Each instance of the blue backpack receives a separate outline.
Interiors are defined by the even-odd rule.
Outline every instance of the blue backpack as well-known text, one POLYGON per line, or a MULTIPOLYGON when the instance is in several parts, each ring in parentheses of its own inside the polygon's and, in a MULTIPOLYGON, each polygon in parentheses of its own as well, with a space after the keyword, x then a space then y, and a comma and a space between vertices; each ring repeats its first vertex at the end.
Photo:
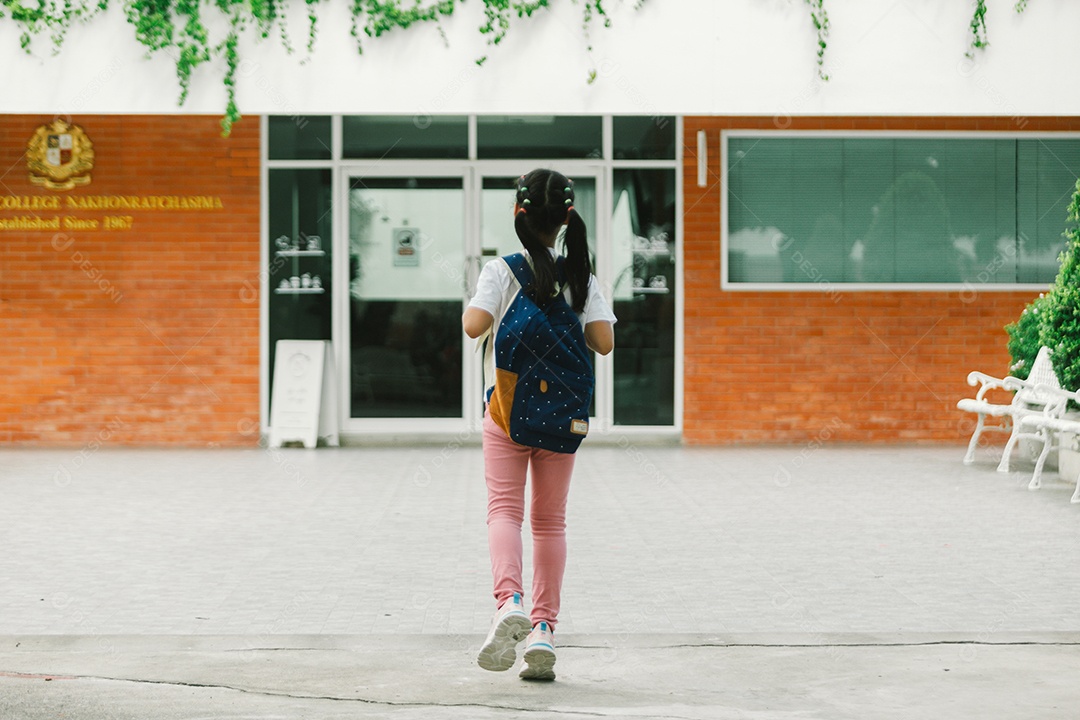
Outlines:
POLYGON ((588 432, 589 412, 595 382, 590 353, 587 348, 581 322, 565 299, 562 289, 565 285, 563 258, 556 259, 557 293, 542 309, 525 292, 533 280, 532 269, 523 253, 503 257, 521 287, 504 313, 494 336, 495 385, 488 395, 489 411, 494 422, 504 430, 510 439, 519 444, 564 453, 574 453, 588 432))

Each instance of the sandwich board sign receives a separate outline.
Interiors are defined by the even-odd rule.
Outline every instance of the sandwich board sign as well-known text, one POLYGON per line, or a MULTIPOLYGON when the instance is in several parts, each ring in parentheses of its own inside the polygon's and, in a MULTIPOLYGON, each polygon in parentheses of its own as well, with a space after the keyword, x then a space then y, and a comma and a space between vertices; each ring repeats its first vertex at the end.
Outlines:
POLYGON ((302 442, 305 448, 315 448, 319 438, 324 438, 328 446, 339 446, 336 386, 331 341, 319 340, 278 340, 275 346, 276 350, 270 414, 269 447, 281 447, 284 442, 302 442))

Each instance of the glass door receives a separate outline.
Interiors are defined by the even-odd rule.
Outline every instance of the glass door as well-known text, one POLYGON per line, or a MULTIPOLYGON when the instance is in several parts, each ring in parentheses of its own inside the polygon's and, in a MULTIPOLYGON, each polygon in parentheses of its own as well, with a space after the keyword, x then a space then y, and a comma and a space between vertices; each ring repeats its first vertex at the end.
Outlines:
POLYGON ((346 390, 347 427, 364 432, 444 430, 460 428, 464 419, 462 310, 465 290, 466 192, 464 170, 440 175, 421 173, 371 177, 347 171, 347 269, 343 337, 347 351, 342 374, 346 390))
MULTIPOLYGON (((479 245, 470 245, 470 255, 473 261, 468 265, 477 272, 485 264, 506 255, 524 251, 515 231, 513 210, 516 194, 516 183, 523 163, 517 162, 511 166, 498 163, 485 163, 475 178, 476 193, 479 199, 478 207, 479 245)), ((582 217, 588 230, 588 241, 594 267, 599 270, 598 254, 604 256, 604 243, 600 242, 604 231, 598 224, 602 171, 594 167, 576 167, 571 163, 565 163, 566 167, 559 165, 558 170, 574 181, 575 209, 582 217)), ((597 372, 597 384, 591 415, 601 421, 593 424, 598 428, 602 427, 609 414, 603 411, 607 399, 606 378, 606 359, 594 356, 594 367, 597 372)), ((471 353, 469 373, 474 380, 469 384, 477 396, 476 416, 480 417, 482 410, 482 355, 478 352, 471 353)), ((555 245, 560 254, 565 254, 561 234, 555 245)), ((475 288, 476 274, 469 274, 469 291, 475 288)))

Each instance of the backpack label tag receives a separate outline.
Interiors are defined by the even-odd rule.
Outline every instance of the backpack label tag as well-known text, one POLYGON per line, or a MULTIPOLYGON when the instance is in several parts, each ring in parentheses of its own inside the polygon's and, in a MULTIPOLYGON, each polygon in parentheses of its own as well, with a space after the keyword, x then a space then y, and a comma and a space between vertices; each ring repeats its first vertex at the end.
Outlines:
POLYGON ((572 433, 582 435, 587 435, 588 431, 588 421, 584 420, 571 420, 571 425, 570 429, 572 433))

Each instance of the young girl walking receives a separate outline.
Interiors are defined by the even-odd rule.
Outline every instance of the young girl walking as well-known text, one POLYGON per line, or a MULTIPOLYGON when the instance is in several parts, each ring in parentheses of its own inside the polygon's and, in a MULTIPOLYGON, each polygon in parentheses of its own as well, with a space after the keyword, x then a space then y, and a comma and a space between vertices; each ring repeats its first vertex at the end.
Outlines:
MULTIPOLYGON (((553 634, 557 623, 567 551, 565 533, 566 504, 575 456, 572 452, 558 452, 515 442, 492 417, 495 400, 490 400, 483 422, 483 448, 488 499, 487 523, 496 610, 491 628, 478 655, 478 664, 486 670, 505 671, 515 665, 517 644, 526 639, 521 679, 554 680, 555 646, 553 634), (531 472, 530 520, 533 542, 532 608, 527 614, 523 603, 521 531, 524 515, 527 470, 531 472)), ((585 222, 574 208, 573 182, 557 172, 539 168, 517 180, 514 229, 526 252, 532 281, 523 287, 508 263, 501 259, 487 263, 479 276, 476 292, 462 318, 466 334, 473 339, 499 332, 501 319, 520 291, 542 308, 556 296, 565 279, 563 296, 581 324, 587 348, 606 356, 612 349, 614 316, 591 271, 585 222), (566 257, 559 258, 554 247, 561 227, 565 226, 566 257)), ((496 376, 492 337, 485 349, 485 398, 491 398, 496 376)))

